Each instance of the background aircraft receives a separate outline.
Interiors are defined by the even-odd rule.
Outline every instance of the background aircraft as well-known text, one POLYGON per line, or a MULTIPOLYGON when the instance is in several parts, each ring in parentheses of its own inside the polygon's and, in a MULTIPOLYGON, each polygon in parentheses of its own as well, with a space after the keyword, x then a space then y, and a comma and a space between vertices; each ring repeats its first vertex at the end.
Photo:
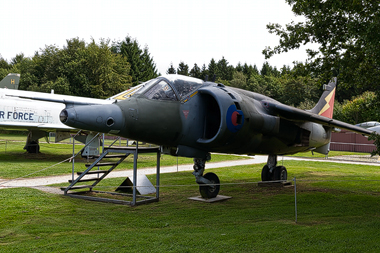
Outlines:
MULTIPOLYGON (((25 130, 29 131, 24 149, 31 153, 39 153, 39 139, 47 136, 47 132, 56 132, 55 143, 70 137, 70 131, 78 131, 73 128, 63 124, 59 119, 59 114, 66 106, 97 104, 111 104, 112 100, 105 100, 70 96, 45 93, 17 90, 20 78, 20 74, 8 74, 0 83, 0 129, 11 130, 25 130), (28 98, 38 98, 43 101, 32 100, 28 98)), ((78 140, 85 142, 87 136, 80 136, 78 140)))
POLYGON ((113 134, 137 140, 160 145, 165 152, 174 155, 194 158, 194 175, 200 186, 201 195, 205 198, 215 197, 219 191, 219 179, 213 172, 203 175, 205 168, 205 162, 210 159, 210 152, 232 153, 239 154, 268 154, 267 164, 263 167, 261 175, 263 181, 280 180, 287 180, 287 169, 283 166, 277 166, 277 156, 302 152, 311 151, 328 154, 331 132, 335 128, 341 128, 367 135, 372 134, 370 130, 332 119, 336 82, 336 77, 328 85, 324 85, 325 90, 316 106, 308 112, 281 103, 263 95, 252 92, 184 76, 176 75, 167 75, 149 81, 143 84, 135 94, 127 99, 106 105, 85 105, 77 107, 66 108, 61 112, 60 119, 66 125, 80 129, 113 134))
POLYGON ((20 74, 10 73, 2 80, 0 82, 0 88, 13 89, 18 89, 19 82, 20 78, 20 74))

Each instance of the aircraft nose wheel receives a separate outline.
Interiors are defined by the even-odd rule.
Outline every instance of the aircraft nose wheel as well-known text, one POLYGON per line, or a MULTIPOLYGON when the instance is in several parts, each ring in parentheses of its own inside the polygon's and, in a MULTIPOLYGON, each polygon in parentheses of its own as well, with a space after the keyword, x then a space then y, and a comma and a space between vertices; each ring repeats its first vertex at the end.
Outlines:
POLYGON ((203 177, 207 179, 212 183, 210 184, 216 184, 214 185, 208 185, 200 184, 199 186, 199 190, 202 197, 203 198, 207 199, 214 198, 218 195, 220 188, 220 182, 218 177, 215 173, 209 172, 210 173, 206 173, 203 177))

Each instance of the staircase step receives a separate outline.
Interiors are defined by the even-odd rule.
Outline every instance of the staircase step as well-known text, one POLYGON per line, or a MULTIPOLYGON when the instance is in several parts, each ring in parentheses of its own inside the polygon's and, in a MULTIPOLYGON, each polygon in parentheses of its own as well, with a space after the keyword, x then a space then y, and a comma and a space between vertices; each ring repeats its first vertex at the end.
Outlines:
MULTIPOLYGON (((94 166, 94 167, 101 166, 112 166, 117 164, 117 162, 107 162, 105 163, 98 163, 95 165, 94 166)), ((92 165, 93 164, 85 164, 86 167, 88 167, 92 165)))
MULTIPOLYGON (((102 158, 123 158, 128 156, 130 154, 119 154, 121 155, 117 154, 111 155, 108 154, 102 158)), ((92 157, 96 158, 98 158, 101 156, 99 155, 95 156, 92 157)))
MULTIPOLYGON (((82 182, 95 181, 99 179, 100 178, 90 178, 86 179, 82 179, 77 182, 77 183, 82 182)), ((68 180, 69 183, 72 183, 74 181, 72 180, 68 180)))
MULTIPOLYGON (((109 171, 107 170, 98 170, 94 171, 90 171, 86 173, 86 175, 93 174, 106 173, 109 171)), ((83 172, 77 172, 77 175, 79 175, 83 174, 83 172)))
MULTIPOLYGON (((82 185, 80 186, 74 186, 70 188, 70 190, 81 189, 87 188, 91 188, 93 186, 89 185, 82 185)), ((66 190, 67 186, 66 188, 62 187, 61 189, 62 191, 66 190)))
MULTIPOLYGON (((109 152, 126 151, 135 151, 136 149, 136 147, 123 147, 114 146, 110 147, 106 147, 105 150, 109 150, 109 152)), ((159 151, 159 147, 139 147, 138 150, 139 153, 151 153, 159 151)))

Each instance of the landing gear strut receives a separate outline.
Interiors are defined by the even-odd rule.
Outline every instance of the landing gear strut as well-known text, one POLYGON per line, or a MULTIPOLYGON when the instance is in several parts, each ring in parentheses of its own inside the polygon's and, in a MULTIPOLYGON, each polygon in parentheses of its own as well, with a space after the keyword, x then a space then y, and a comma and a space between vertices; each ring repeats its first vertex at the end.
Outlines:
POLYGON ((263 167, 262 171, 261 176, 262 181, 274 181, 287 180, 287 171, 285 167, 283 166, 277 166, 277 155, 269 155, 268 157, 267 164, 263 167))
POLYGON ((207 199, 211 198, 215 198, 218 194, 220 189, 220 182, 218 176, 214 173, 210 173, 210 172, 203 175, 205 169, 205 165, 206 159, 204 159, 194 158, 194 167, 193 165, 194 170, 193 175, 195 176, 196 180, 196 181, 199 185, 199 190, 202 197, 203 198, 207 199))

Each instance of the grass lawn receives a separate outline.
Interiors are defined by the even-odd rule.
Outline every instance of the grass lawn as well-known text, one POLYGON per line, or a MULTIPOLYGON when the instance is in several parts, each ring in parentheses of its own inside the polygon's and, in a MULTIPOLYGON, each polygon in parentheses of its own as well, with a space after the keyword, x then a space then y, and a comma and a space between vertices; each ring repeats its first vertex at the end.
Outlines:
MULTIPOLYGON (((222 184, 220 194, 233 197, 226 201, 209 204, 186 199, 200 194, 191 171, 161 174, 160 201, 135 207, 87 201, 28 188, 0 189, 0 252, 266 252, 380 252, 379 240, 380 234, 380 166, 354 165, 324 162, 284 160, 280 163, 288 168, 288 179, 297 178, 297 207, 298 219, 295 223, 294 188, 275 188, 259 187, 256 182, 260 181, 261 170, 263 165, 241 166, 227 168, 211 169, 219 176, 222 184)), ((0 143, 0 178, 14 178, 27 175, 53 165, 66 159, 72 154, 72 144, 53 144, 41 143, 41 154, 28 154, 23 151, 25 136, 18 142, 13 141, 18 136, 9 138, 6 143, 0 143)), ((71 172, 71 164, 66 162, 28 177, 64 174, 71 172)), ((123 177, 103 180, 99 187, 107 191, 112 191, 124 180, 123 177)), ((139 156, 139 167, 150 167, 155 165, 155 155, 139 156)), ((161 160, 161 166, 177 164, 177 157, 163 156, 161 160)), ((236 159, 244 159, 244 157, 213 155, 212 161, 236 159)), ((193 164, 192 159, 178 158, 178 164, 193 164)), ((123 169, 133 164, 132 159, 124 164, 123 169)), ((77 163, 78 169, 83 169, 83 161, 77 163)), ((154 182, 155 175, 147 176, 154 182)), ((343 155, 340 151, 335 155, 343 155)))
MULTIPOLYGON (((213 169, 219 176, 222 183, 220 194, 232 196, 231 200, 210 204, 187 200, 187 197, 198 196, 198 188, 190 172, 181 172, 161 175, 160 201, 135 207, 94 202, 41 192, 37 190, 24 188, 14 189, 4 189, 0 191, 0 251, 5 252, 189 252, 338 252, 380 252, 379 240, 380 232, 380 167, 365 165, 350 165, 322 162, 300 161, 284 161, 284 165, 288 168, 289 178, 297 177, 297 200, 298 222, 295 223, 294 188, 273 188, 259 187, 254 183, 260 180, 261 165, 213 169)), ((109 179, 104 181, 103 187, 111 189, 119 184, 121 179, 109 179)))

